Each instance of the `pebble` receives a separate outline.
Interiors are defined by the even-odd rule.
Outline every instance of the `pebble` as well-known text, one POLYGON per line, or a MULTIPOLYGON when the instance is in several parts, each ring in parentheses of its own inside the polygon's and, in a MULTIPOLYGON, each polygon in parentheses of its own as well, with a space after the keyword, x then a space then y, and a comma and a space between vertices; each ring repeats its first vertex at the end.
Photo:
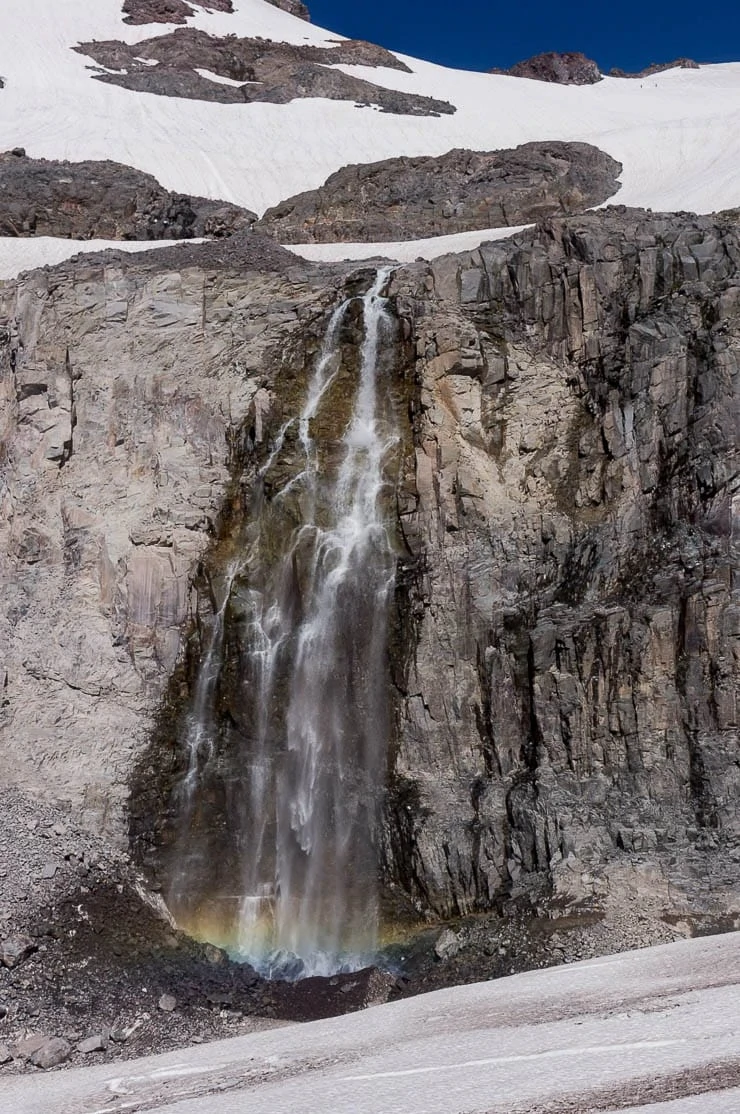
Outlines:
POLYGON ((164 994, 159 998, 158 1005, 159 1009, 165 1012, 171 1012, 175 1010, 177 1003, 175 997, 169 994, 164 994))

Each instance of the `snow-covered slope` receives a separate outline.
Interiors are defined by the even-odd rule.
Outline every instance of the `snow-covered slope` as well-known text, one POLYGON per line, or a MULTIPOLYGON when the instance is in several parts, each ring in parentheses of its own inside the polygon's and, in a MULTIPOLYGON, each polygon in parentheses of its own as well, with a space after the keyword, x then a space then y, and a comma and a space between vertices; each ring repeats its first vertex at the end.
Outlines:
MULTIPOLYGON (((0 92, 0 150, 22 145, 33 158, 113 159, 155 175, 165 187, 239 203, 258 212, 299 191, 317 187, 340 166, 400 155, 440 154, 454 147, 493 149, 540 139, 582 139, 600 147, 625 164, 619 202, 661 209, 690 209, 707 212, 740 204, 740 63, 667 71, 642 80, 607 79, 591 87, 558 86, 510 77, 455 71, 405 57, 413 73, 356 66, 342 68, 377 84, 445 99, 457 106, 455 115, 439 117, 399 116, 341 101, 297 100, 286 105, 205 103, 130 91, 93 80, 89 60, 71 49, 77 42, 116 38, 132 44, 175 29, 167 25, 127 26, 122 22, 121 0, 4 0, 0 6, 0 74, 6 85, 0 92)), ((337 36, 295 18, 261 0, 234 0, 235 14, 198 12, 189 23, 214 35, 258 36, 297 43, 336 43, 337 36)))
POLYGON ((301 1026, 292 1025, 119 1065, 99 1064, 76 1071, 9 1078, 4 1082, 5 1109, 20 1114, 46 1114, 50 1111, 108 1114, 126 1110, 147 1110, 154 1114, 270 1114, 297 1110, 374 1114, 401 1111, 413 1114, 503 1114, 550 1111, 561 1114, 736 1114, 740 1108, 740 1062, 738 1058, 740 938, 736 934, 691 940, 432 993, 301 1026))

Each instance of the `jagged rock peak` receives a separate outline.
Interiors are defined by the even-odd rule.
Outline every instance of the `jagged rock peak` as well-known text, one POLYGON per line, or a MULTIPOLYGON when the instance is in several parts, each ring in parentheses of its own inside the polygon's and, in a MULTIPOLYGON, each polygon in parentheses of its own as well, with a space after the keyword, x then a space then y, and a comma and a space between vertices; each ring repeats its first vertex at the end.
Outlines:
POLYGON ((533 79, 552 83, 576 85, 584 85, 598 83, 603 77, 596 62, 588 58, 582 52, 545 52, 519 62, 507 70, 495 69, 488 72, 533 79))

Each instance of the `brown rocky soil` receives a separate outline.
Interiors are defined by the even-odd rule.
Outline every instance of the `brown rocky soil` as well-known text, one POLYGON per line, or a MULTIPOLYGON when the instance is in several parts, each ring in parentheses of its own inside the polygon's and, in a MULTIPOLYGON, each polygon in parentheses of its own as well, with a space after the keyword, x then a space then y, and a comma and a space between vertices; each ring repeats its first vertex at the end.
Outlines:
POLYGON ((165 240, 228 236, 252 225, 256 215, 235 205, 166 191, 151 175, 109 161, 69 162, 27 158, 22 149, 0 155, 0 236, 44 235, 78 239, 165 240))
POLYGON ((287 103, 297 98, 316 97, 349 101, 363 105, 375 105, 384 112, 413 115, 454 114, 454 105, 428 97, 395 91, 346 74, 332 67, 341 64, 408 69, 392 53, 372 44, 356 40, 342 41, 334 47, 289 44, 260 39, 228 37, 220 39, 189 27, 132 45, 117 41, 85 43, 76 48, 106 70, 94 74, 95 79, 136 91, 226 103, 287 103), (229 85, 203 78, 195 69, 202 69, 243 84, 229 85))
POLYGON ((456 920, 446 925, 409 925, 403 940, 384 951, 381 969, 291 983, 261 979, 249 966, 232 962, 219 948, 194 942, 172 927, 156 893, 148 890, 124 854, 76 827, 68 811, 12 791, 3 797, 0 849, 0 1074, 102 1061, 116 1061, 294 1021, 304 1021, 352 1011, 401 996, 669 941, 687 934, 736 927, 732 922, 674 923, 652 910, 606 914, 589 911, 558 917, 513 906, 493 914, 456 920))
POLYGON ((362 1008, 395 992, 397 977, 373 969, 329 979, 307 979, 297 983, 265 982, 247 965, 234 963, 218 948, 198 944, 175 930, 156 894, 146 891, 125 855, 74 826, 67 811, 11 791, 3 796, 0 847, 0 1073, 39 1067, 30 1057, 46 1053, 49 1040, 67 1045, 59 1062, 72 1065, 99 1059, 121 1059, 205 1040, 235 1035, 286 1021, 309 1020, 362 1008))
POLYGON ((538 142, 496 152, 451 151, 439 157, 396 158, 369 164, 346 167, 329 177, 319 189, 300 194, 267 211, 256 227, 284 243, 405 240, 485 228, 532 223, 544 217, 572 213, 605 201, 619 189, 620 164, 597 148, 583 143, 538 142))

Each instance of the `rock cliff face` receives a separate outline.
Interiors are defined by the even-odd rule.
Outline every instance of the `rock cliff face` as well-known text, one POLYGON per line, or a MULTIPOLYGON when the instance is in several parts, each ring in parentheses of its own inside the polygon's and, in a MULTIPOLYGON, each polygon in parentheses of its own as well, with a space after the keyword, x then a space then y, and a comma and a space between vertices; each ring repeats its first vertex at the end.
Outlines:
POLYGON ((401 502, 409 556, 402 580, 408 656, 397 677, 399 724, 389 834, 391 870, 402 889, 442 915, 488 905, 503 892, 532 896, 550 891, 563 903, 622 897, 646 870, 653 894, 703 888, 701 848, 716 847, 718 871, 740 858, 738 800, 738 363, 740 355, 740 248, 736 224, 615 210, 544 225, 531 235, 397 274, 400 312, 413 324, 420 383, 417 463, 401 502))
POLYGON ((213 534, 230 482, 230 438, 254 405, 255 439, 260 440, 265 377, 281 366, 280 350, 290 339, 305 345, 301 322, 321 314, 321 305, 294 258, 267 244, 267 270, 255 236, 241 246, 193 248, 201 265, 190 267, 187 247, 150 271, 113 256, 38 273, 0 289, 1 422, 0 556, 3 593, 0 618, 1 778, 71 802, 86 824, 125 839, 124 809, 132 766, 146 744, 189 618, 191 577, 213 534))
POLYGON ((621 165, 602 151, 585 143, 526 143, 514 149, 492 152, 452 151, 439 157, 399 158, 344 168, 331 176, 321 188, 288 199, 265 213, 257 228, 285 243, 407 240, 480 229, 532 223, 544 217, 565 214, 603 203, 618 190, 621 165))
MULTIPOLYGON (((534 232, 460 256, 397 269, 390 292, 400 326, 396 388, 406 422, 398 493, 399 570, 390 651, 395 714, 389 764, 384 873, 390 903, 444 917, 518 899, 564 906, 621 901, 646 888, 668 909, 731 910, 740 848, 738 813, 737 379, 740 348, 740 246, 736 222, 618 210, 546 222, 534 232)), ((1 290, 2 423, 0 662, 0 775, 6 782, 68 800, 88 824, 123 839, 128 810, 138 843, 156 869, 163 807, 177 764, 166 720, 188 698, 201 618, 214 611, 209 580, 245 477, 271 449, 291 401, 301 397, 332 308, 353 278, 345 268, 312 268, 257 238, 172 249, 150 260, 92 259, 33 274, 1 290)))

